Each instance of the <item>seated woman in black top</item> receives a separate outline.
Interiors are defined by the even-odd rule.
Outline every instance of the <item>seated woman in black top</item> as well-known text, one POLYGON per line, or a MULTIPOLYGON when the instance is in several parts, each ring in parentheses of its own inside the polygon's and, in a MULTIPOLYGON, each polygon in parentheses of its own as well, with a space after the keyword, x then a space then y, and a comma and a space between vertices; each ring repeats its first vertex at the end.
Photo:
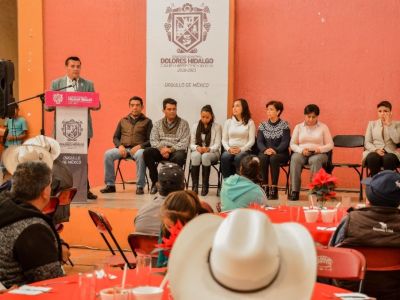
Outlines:
POLYGON ((261 163, 261 175, 263 183, 266 187, 266 192, 269 199, 278 199, 278 190, 277 186, 279 178, 280 164, 289 161, 290 128, 287 122, 280 119, 280 116, 283 111, 283 104, 279 101, 271 101, 266 104, 268 120, 260 124, 257 136, 257 145, 260 152, 259 156, 261 163), (270 170, 272 179, 270 187, 269 185, 269 168, 270 170))

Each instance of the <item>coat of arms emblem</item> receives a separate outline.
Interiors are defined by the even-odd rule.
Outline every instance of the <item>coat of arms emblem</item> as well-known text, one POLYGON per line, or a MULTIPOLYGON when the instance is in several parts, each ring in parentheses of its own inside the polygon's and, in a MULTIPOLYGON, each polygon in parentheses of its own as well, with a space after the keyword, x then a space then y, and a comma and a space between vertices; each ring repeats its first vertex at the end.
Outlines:
POLYGON ((168 18, 164 26, 168 36, 169 41, 172 42, 178 46, 177 53, 197 53, 196 46, 205 41, 211 25, 208 21, 207 16, 210 12, 208 6, 202 6, 202 8, 194 7, 191 4, 187 3, 181 7, 175 8, 171 7, 167 7, 166 13, 168 14, 168 18))
POLYGON ((54 95, 53 93, 53 101, 57 104, 61 104, 63 100, 63 95, 59 93, 55 93, 54 95))
POLYGON ((76 141, 79 136, 81 136, 83 129, 82 125, 82 121, 76 121, 72 119, 68 121, 62 121, 62 131, 63 135, 67 138, 68 141, 76 141))

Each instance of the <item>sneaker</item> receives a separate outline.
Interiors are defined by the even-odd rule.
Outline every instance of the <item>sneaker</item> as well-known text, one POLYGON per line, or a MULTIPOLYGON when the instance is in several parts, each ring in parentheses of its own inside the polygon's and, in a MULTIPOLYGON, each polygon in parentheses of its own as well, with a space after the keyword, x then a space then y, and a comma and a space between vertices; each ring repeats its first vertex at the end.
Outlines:
POLYGON ((107 185, 105 188, 100 190, 101 193, 115 193, 116 191, 116 190, 115 186, 113 186, 107 185))
POLYGON ((90 191, 88 191, 87 195, 87 199, 91 200, 95 200, 99 197, 98 196, 94 194, 90 191))
POLYGON ((137 187, 136 191, 136 195, 143 195, 144 194, 144 190, 143 187, 137 187))

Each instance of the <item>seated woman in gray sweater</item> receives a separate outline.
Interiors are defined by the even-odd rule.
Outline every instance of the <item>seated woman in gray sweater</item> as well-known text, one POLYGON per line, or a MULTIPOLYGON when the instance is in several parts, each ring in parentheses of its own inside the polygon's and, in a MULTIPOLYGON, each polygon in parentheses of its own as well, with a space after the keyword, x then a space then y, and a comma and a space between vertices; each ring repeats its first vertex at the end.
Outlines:
POLYGON ((255 142, 256 131, 254 122, 251 118, 250 110, 247 101, 244 99, 238 99, 233 102, 232 118, 225 121, 222 136, 222 144, 225 151, 221 156, 221 171, 224 179, 238 172, 241 159, 250 153, 250 151, 255 142))
POLYGON ((192 189, 197 195, 198 190, 200 166, 202 166, 202 188, 201 195, 205 197, 208 193, 211 164, 218 162, 220 154, 221 142, 221 135, 222 133, 221 126, 214 121, 215 117, 211 105, 205 105, 201 110, 201 117, 199 121, 193 124, 191 132, 191 141, 190 145, 191 153, 191 161, 192 165, 191 169, 192 183, 192 189))

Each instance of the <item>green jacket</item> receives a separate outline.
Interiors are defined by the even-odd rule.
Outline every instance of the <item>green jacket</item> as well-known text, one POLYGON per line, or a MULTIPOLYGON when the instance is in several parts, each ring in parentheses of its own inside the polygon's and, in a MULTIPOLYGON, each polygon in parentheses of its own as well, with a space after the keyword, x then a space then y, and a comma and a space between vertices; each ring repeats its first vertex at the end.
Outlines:
POLYGON ((253 182, 249 179, 245 177, 235 174, 225 179, 222 187, 221 194, 221 199, 222 211, 232 210, 238 208, 245 208, 249 206, 249 204, 254 203, 265 204, 267 199, 267 198, 261 187, 253 182))

